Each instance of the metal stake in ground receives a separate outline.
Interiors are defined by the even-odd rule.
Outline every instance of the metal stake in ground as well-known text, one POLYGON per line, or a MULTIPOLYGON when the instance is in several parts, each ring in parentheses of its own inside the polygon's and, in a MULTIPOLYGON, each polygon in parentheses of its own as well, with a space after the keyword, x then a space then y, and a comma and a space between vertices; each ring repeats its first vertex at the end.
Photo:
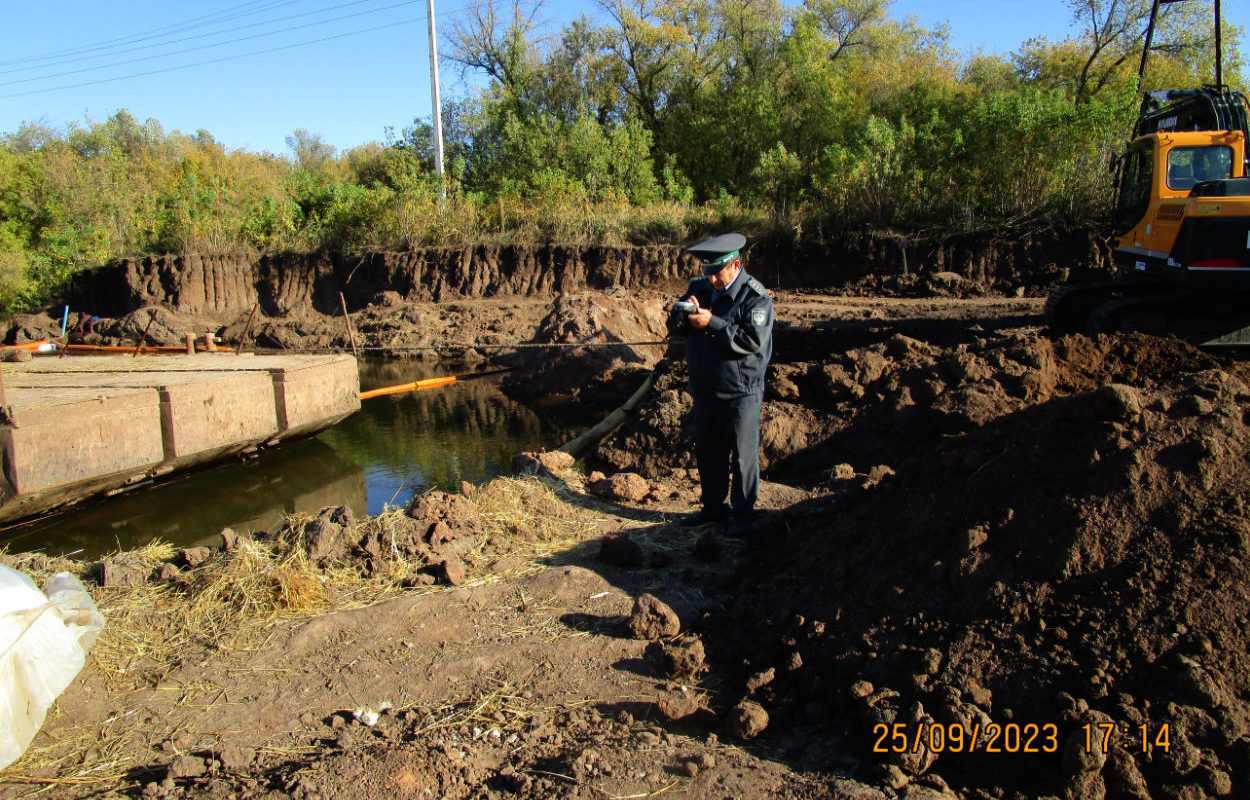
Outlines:
POLYGON ((359 358, 359 356, 353 330, 346 306, 343 293, 339 292, 340 301, 349 338, 354 357, 359 358))
POLYGON ((147 335, 155 319, 155 309, 150 314, 149 320, 143 332, 140 337, 137 346, 131 356, 136 358, 142 348, 147 335))
POLYGON ((249 316, 244 332, 236 349, 236 356, 241 354, 242 350, 250 332, 253 321, 259 307, 258 301, 254 306, 249 316))

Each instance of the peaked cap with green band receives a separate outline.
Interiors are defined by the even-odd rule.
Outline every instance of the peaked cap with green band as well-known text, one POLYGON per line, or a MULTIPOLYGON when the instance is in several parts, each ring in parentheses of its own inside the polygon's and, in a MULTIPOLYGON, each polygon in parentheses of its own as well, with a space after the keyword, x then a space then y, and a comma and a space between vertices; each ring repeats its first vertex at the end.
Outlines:
POLYGON ((740 251, 746 245, 746 238, 740 233, 728 233, 706 240, 689 248, 685 251, 700 259, 703 275, 712 275, 722 270, 734 257, 738 256, 740 251))

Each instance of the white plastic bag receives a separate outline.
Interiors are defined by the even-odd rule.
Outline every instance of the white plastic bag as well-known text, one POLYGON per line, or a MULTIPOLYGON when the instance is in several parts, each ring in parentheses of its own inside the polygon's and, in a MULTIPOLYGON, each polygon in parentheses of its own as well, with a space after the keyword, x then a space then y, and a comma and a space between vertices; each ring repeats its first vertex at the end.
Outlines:
POLYGON ((44 721, 48 708, 82 669, 87 651, 97 638, 105 622, 79 580, 68 573, 59 573, 48 580, 47 596, 24 574, 0 563, 0 769, 6 767, 23 753, 44 721))

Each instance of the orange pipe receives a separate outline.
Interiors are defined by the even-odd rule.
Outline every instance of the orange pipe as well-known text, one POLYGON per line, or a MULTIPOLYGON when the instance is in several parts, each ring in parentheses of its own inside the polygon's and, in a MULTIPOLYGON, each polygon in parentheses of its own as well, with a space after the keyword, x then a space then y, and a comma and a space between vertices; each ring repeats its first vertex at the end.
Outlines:
POLYGON ((34 351, 44 345, 49 343, 49 340, 42 340, 11 345, 0 346, 0 349, 12 349, 34 351))
POLYGON ((458 379, 454 376, 446 376, 442 377, 431 378, 409 383, 375 389, 360 393, 361 401, 375 397, 440 387, 452 384, 458 379))
POLYGON ((67 351, 90 352, 133 352, 137 350, 141 353, 185 353, 185 346, 162 346, 150 345, 130 346, 112 346, 77 344, 67 344, 60 346, 67 351))
MULTIPOLYGON (((65 351, 109 353, 114 352, 134 353, 136 346, 115 346, 76 344, 63 344, 49 340, 41 340, 13 345, 6 345, 0 346, 0 350, 22 350, 35 351, 46 344, 53 344, 58 350, 65 351)), ((185 345, 174 346, 141 345, 137 347, 140 353, 185 353, 185 345)), ((197 351, 205 351, 205 346, 199 345, 197 351)))

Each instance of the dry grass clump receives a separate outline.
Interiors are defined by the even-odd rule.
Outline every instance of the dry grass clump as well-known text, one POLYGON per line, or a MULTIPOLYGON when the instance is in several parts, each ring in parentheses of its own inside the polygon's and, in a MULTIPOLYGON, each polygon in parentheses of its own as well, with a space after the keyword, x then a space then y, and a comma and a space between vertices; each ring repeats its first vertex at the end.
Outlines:
POLYGON ((543 561, 559 551, 573 548, 587 540, 601 535, 614 524, 608 515, 589 507, 584 496, 575 494, 562 484, 551 484, 537 478, 497 478, 480 488, 474 496, 484 531, 489 537, 508 542, 512 554, 528 560, 525 571, 536 571, 543 566, 543 561))
POLYGON ((583 538, 596 532, 603 521, 602 516, 570 503, 559 494, 564 489, 534 478, 501 478, 494 479, 479 489, 474 495, 480 517, 490 535, 511 535, 521 526, 532 533, 534 538, 546 542, 583 538))
MULTIPOLYGON (((246 651, 256 647, 275 623, 337 609, 370 604, 403 591, 388 575, 365 579, 352 569, 319 570, 301 549, 277 550, 269 542, 243 539, 235 550, 224 552, 168 582, 149 581, 136 586, 96 591, 97 601, 107 623, 94 652, 95 662, 114 692, 157 685, 180 664, 206 651, 246 651)), ((152 568, 174 557, 175 547, 157 544, 145 549, 144 559, 152 568)))
MULTIPOLYGON (((122 662, 133 665, 140 654, 149 657, 158 672, 186 657, 190 642, 215 649, 247 648, 278 621, 331 611, 371 605, 415 589, 405 580, 425 564, 395 545, 407 523, 402 511, 395 510, 359 521, 356 532, 359 537, 374 532, 382 545, 380 562, 375 559, 368 575, 354 562, 318 568, 300 547, 277 547, 269 540, 243 540, 235 550, 222 553, 170 584, 153 583, 103 593, 102 608, 109 620, 106 632, 130 631, 122 662), (175 634, 153 620, 170 620, 175 634)), ((537 560, 601 534, 608 521, 602 514, 564 501, 555 488, 535 479, 498 478, 481 487, 474 497, 484 538, 495 537, 510 540, 512 553, 531 562, 524 566, 538 569, 537 560)), ((175 549, 168 545, 152 545, 140 557, 153 568, 174 556, 175 549)), ((305 514, 287 520, 295 530, 309 520, 305 514)), ((479 550, 468 555, 475 563, 484 560, 479 550)))
POLYGON ((531 720, 544 711, 523 696, 522 688, 507 680, 496 680, 497 686, 489 691, 481 691, 469 700, 446 705, 437 709, 421 709, 424 718, 418 722, 411 735, 417 737, 437 730, 467 725, 475 726, 474 739, 493 732, 521 733, 526 730, 531 720))
POLYGON ((243 539, 239 547, 194 572, 187 588, 189 602, 187 622, 213 643, 221 643, 249 627, 266 626, 274 620, 325 610, 330 604, 323 578, 301 550, 292 550, 281 555, 264 543, 243 539))
MULTIPOLYGON (((181 664, 209 650, 245 650, 252 646, 275 620, 329 607, 320 577, 297 555, 279 558, 263 544, 245 541, 237 550, 225 553, 171 581, 150 581, 134 586, 96 590, 96 601, 107 623, 92 653, 95 667, 105 678, 112 693, 121 693, 158 685, 181 664)), ((152 568, 174 557, 174 547, 160 544, 148 550, 148 555, 166 554, 152 563, 152 568)), ((122 555, 130 559, 134 551, 122 555)))
MULTIPOLYGON (((8 553, 6 549, 0 551, 0 562, 28 575, 42 589, 50 577, 58 572, 68 572, 83 579, 91 563, 67 557, 51 556, 38 552, 8 553)), ((155 541, 130 551, 116 551, 106 558, 121 559, 126 563, 144 569, 153 569, 173 558, 177 550, 175 546, 165 542, 155 541)))

